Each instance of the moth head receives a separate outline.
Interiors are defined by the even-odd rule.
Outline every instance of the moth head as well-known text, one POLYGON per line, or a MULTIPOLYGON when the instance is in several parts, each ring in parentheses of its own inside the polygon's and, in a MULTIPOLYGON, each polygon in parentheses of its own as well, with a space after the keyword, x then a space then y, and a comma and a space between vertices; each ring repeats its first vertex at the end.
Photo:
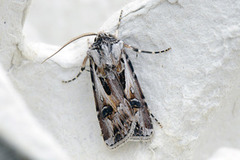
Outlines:
POLYGON ((116 37, 112 35, 107 33, 101 33, 97 35, 93 43, 88 51, 89 56, 90 56, 98 67, 109 68, 113 68, 119 64, 122 52, 123 46, 123 41, 121 41, 115 38, 116 37))
POLYGON ((100 32, 102 33, 99 33, 96 37, 95 36, 94 43, 98 45, 101 43, 108 42, 112 42, 114 43, 119 40, 113 35, 108 33, 100 32))

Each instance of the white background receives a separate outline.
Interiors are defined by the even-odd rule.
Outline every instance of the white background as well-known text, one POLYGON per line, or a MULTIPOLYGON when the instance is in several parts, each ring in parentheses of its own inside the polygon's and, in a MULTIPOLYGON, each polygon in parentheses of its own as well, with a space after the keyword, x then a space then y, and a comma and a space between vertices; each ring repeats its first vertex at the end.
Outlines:
POLYGON ((0 41, 1 63, 4 69, 1 73, 2 99, 7 99, 16 105, 2 105, 0 119, 10 121, 0 121, 1 138, 8 140, 14 146, 25 153, 37 157, 45 156, 52 160, 51 155, 57 157, 65 157, 61 152, 61 148, 72 159, 125 159, 176 159, 192 159, 197 160, 208 159, 216 151, 215 158, 227 157, 236 158, 239 152, 240 144, 239 135, 240 109, 240 80, 240 50, 239 1, 232 0, 206 1, 171 0, 167 1, 161 0, 136 1, 123 7, 126 1, 108 1, 34 1, 28 13, 24 30, 25 40, 22 36, 22 25, 28 0, 2 1, 0 8, 0 32, 1 36, 0 41), (40 64, 42 60, 59 48, 52 45, 60 46, 73 37, 85 32, 94 31, 114 31, 117 23, 120 9, 124 10, 124 18, 120 28, 120 38, 127 43, 146 50, 161 50, 171 46, 172 50, 165 54, 157 55, 140 55, 136 58, 135 53, 127 50, 151 111, 163 125, 162 130, 154 123, 155 135, 149 143, 131 142, 114 151, 108 151, 102 139, 96 115, 89 73, 85 71, 78 80, 69 84, 62 84, 61 80, 69 79, 75 76, 79 70, 82 60, 86 53, 86 39, 81 40, 77 43, 71 45, 46 63, 40 64), (11 94, 5 94, 13 88, 19 93, 25 105, 11 94), (217 150, 223 147, 236 148, 236 150, 224 149, 217 150), (6 82, 11 82, 13 86, 6 82))

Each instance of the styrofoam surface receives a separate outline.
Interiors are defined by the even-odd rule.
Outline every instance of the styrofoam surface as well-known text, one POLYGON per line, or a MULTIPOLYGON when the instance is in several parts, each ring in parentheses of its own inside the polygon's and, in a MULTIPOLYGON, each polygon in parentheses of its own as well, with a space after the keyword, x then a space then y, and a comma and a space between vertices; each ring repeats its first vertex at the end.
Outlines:
MULTIPOLYGON (((127 50, 151 111, 164 127, 162 129, 154 122, 155 134, 152 141, 146 143, 136 142, 129 142, 122 147, 113 151, 108 150, 102 139, 96 115, 89 72, 85 72, 74 82, 62 85, 61 81, 73 78, 78 72, 87 49, 87 40, 83 39, 76 43, 72 44, 46 63, 40 64, 43 59, 57 50, 56 46, 51 46, 39 43, 35 44, 24 42, 19 35, 15 36, 20 40, 18 47, 19 52, 23 55, 11 69, 9 75, 16 88, 21 94, 33 114, 47 131, 51 133, 70 156, 73 159, 162 159, 166 160, 179 159, 192 159, 196 160, 207 159, 218 148, 222 146, 228 146, 240 149, 239 134, 240 130, 239 126, 240 118, 239 100, 240 74, 240 27, 239 23, 240 17, 239 7, 240 2, 232 0, 224 1, 173 1, 153 0, 143 1, 139 0, 129 4, 123 8, 123 17, 119 37, 127 43, 144 50, 161 50, 169 47, 173 49, 167 53, 159 55, 139 55, 137 58, 134 52, 127 50)), ((114 32, 118 21, 119 10, 98 30, 114 32)), ((9 47, 17 47, 10 42, 9 47)), ((7 59, 3 63, 7 64, 11 61, 7 59)))
POLYGON ((222 147, 224 148, 220 148, 207 160, 239 160, 240 158, 240 150, 238 149, 232 148, 222 147))

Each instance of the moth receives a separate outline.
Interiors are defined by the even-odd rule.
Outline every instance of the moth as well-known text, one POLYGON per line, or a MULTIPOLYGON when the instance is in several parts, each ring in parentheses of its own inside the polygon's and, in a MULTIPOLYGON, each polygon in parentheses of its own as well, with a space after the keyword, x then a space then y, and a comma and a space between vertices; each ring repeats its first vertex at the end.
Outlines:
POLYGON ((90 36, 96 36, 93 43, 89 45, 89 48, 81 66, 81 69, 75 78, 67 81, 63 81, 63 83, 68 83, 78 78, 85 69, 87 60, 89 59, 91 77, 93 92, 94 93, 97 115, 103 138, 108 148, 113 149, 123 144, 129 140, 147 140, 151 138, 153 134, 153 130, 152 117, 161 125, 154 116, 150 113, 141 88, 140 86, 132 64, 125 49, 127 48, 139 53, 143 53, 156 54, 166 52, 172 48, 169 48, 165 50, 152 52, 140 50, 127 44, 118 38, 118 31, 122 17, 122 11, 121 11, 115 35, 103 32, 97 33, 87 33, 79 36, 70 41, 49 57, 42 62, 42 63, 56 54, 69 44, 83 37, 90 36))

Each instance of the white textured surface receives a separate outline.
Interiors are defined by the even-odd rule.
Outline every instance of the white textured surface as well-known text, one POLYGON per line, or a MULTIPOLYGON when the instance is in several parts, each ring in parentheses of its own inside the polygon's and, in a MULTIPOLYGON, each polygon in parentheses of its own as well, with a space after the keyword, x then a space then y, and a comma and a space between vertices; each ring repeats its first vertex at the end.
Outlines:
POLYGON ((40 41, 50 44, 61 45, 66 42, 66 40, 70 39, 78 34, 82 33, 87 32, 97 31, 104 22, 116 11, 122 8, 126 4, 134 0, 50 0, 33 0, 29 9, 29 13, 26 20, 23 31, 29 41, 39 42, 40 41))
MULTIPOLYGON (((55 141, 51 135, 45 131, 43 129, 32 115, 32 114, 28 109, 26 105, 23 101, 22 98, 16 91, 13 87, 10 81, 7 77, 7 73, 3 70, 1 66, 0 67, 0 103, 1 101, 0 110, 0 140, 6 143, 22 156, 30 159, 39 160, 52 160, 56 159, 61 160, 67 160, 69 159, 63 151, 55 141)), ((6 160, 1 158, 2 156, 0 151, 0 160, 6 160)), ((11 155, 8 156, 11 157, 11 155)))
MULTIPOLYGON (((0 158, 18 159, 25 158, 37 160, 51 160, 56 159, 63 160, 67 160, 69 159, 66 154, 56 142, 54 138, 40 126, 36 119, 29 110, 26 105, 21 96, 17 93, 16 88, 19 83, 15 83, 15 88, 13 86, 8 76, 12 74, 8 71, 10 71, 21 66, 22 62, 21 53, 17 47, 22 43, 22 24, 24 20, 27 7, 29 5, 29 1, 25 0, 21 1, 7 1, 1 0, 0 3, 0 50, 0 112, 0 138, 1 144, 8 143, 9 147, 12 147, 12 152, 8 152, 4 153, 1 149, 0 155, 1 153, 5 154, 0 156, 0 158), (15 157, 14 152, 23 157, 15 157)), ((12 75, 13 78, 16 75, 12 75)))
POLYGON ((214 153, 212 157, 207 160, 239 160, 240 158, 240 151, 239 149, 229 148, 221 148, 219 149, 214 153))
MULTIPOLYGON (((27 44, 22 42, 20 34, 16 35, 21 53, 29 60, 23 58, 13 62, 10 74, 12 80, 34 115, 48 131, 52 133, 61 145, 73 159, 130 159, 185 159, 192 159, 197 160, 206 159, 211 156, 214 151, 220 147, 225 146, 240 148, 239 134, 240 110, 240 80, 240 24, 240 1, 231 0, 208 1, 167 1, 153 0, 143 1, 139 0, 124 7, 124 16, 120 29, 120 38, 129 44, 145 50, 157 50, 172 47, 171 51, 166 54, 158 55, 140 55, 136 58, 135 53, 128 51, 151 111, 163 125, 163 130, 154 124, 156 134, 152 141, 147 143, 131 142, 116 150, 110 151, 106 148, 101 136, 96 115, 89 72, 83 73, 79 79, 69 84, 62 84, 61 80, 72 79, 78 72, 87 48, 86 39, 80 40, 76 45, 72 44, 56 56, 42 65, 40 63, 44 57, 53 53, 56 48, 41 44, 27 44)), ((109 31, 114 31, 118 20, 119 10, 104 24, 100 30, 109 31)), ((10 60, 3 56, 4 60, 0 61, 9 67, 10 60)), ((11 42, 9 45, 15 46, 11 42)))

